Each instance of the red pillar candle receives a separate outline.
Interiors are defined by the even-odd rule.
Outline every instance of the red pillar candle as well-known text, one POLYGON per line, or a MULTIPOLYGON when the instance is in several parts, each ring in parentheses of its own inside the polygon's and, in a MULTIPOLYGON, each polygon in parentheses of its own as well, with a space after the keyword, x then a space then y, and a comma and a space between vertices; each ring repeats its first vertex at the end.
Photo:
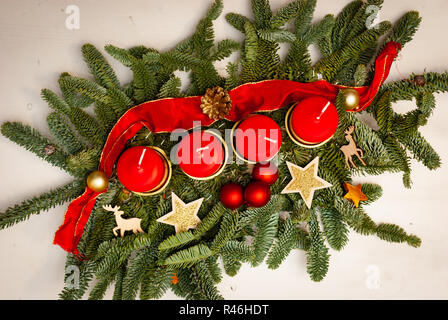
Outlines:
POLYGON ((285 120, 288 133, 294 142, 300 145, 308 147, 317 147, 330 140, 337 129, 339 120, 337 109, 331 101, 321 97, 314 96, 302 100, 293 106, 289 110, 285 120))
POLYGON ((256 115, 252 115, 236 124, 233 129, 232 138, 232 143, 234 151, 238 157, 250 163, 265 162, 270 160, 279 152, 282 141, 281 129, 274 120, 267 116, 258 114, 256 115))
POLYGON ((194 130, 182 139, 178 146, 177 153, 177 162, 181 169, 189 176, 194 179, 203 180, 211 179, 221 173, 224 168, 227 155, 227 146, 219 135, 212 131, 204 131, 194 130))
POLYGON ((144 195, 149 195, 154 194, 163 190, 169 182, 171 175, 171 166, 169 161, 165 154, 161 149, 155 147, 137 146, 128 149, 124 151, 118 160, 116 170, 119 181, 130 191, 144 195))

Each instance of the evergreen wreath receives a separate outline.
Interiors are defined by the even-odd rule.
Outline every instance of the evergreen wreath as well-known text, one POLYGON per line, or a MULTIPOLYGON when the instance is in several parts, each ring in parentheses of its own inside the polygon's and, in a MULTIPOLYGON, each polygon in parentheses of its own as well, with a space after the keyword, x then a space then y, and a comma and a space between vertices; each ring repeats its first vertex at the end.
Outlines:
MULTIPOLYGON (((362 192, 369 198, 357 207, 344 198, 344 186, 355 175, 402 172, 404 187, 411 187, 410 155, 431 170, 437 169, 441 163, 439 156, 418 130, 426 124, 435 106, 435 93, 448 91, 448 73, 431 73, 412 75, 407 79, 382 85, 375 99, 366 111, 377 121, 378 128, 372 129, 353 113, 346 112, 341 96, 335 102, 339 115, 339 126, 332 140, 320 147, 312 149, 299 147, 285 133, 279 156, 278 168, 280 177, 271 188, 272 197, 265 207, 229 210, 219 201, 219 190, 230 180, 246 185, 251 178, 246 165, 228 164, 220 175, 208 181, 191 180, 174 165, 171 182, 163 193, 146 197, 128 193, 114 176, 110 179, 108 191, 99 196, 77 248, 84 259, 68 252, 66 266, 78 266, 80 273, 80 284, 78 288, 66 286, 60 294, 61 299, 81 299, 95 276, 97 283, 89 294, 89 299, 101 299, 110 285, 115 283, 113 299, 158 299, 170 288, 178 296, 188 299, 223 299, 216 286, 223 277, 217 259, 222 258, 225 273, 233 277, 245 262, 258 267, 265 259, 269 268, 276 270, 293 249, 305 250, 307 258, 307 271, 312 280, 321 281, 327 273, 329 262, 328 245, 335 250, 342 250, 347 243, 349 228, 364 235, 375 235, 384 240, 419 247, 422 240, 393 224, 373 222, 363 207, 375 201, 382 195, 382 188, 375 184, 362 184, 362 192), (281 194, 290 178, 286 160, 303 167, 319 156, 319 175, 334 186, 317 192, 310 210, 298 194, 281 194), (156 220, 171 211, 171 191, 182 198, 185 203, 204 197, 198 216, 202 221, 196 229, 175 234, 173 228, 156 220), (123 211, 141 219, 141 227, 146 232, 117 237, 111 232, 115 225, 114 216, 102 208, 106 205, 120 206, 123 211), (345 129, 355 126, 354 139, 365 154, 366 165, 348 169, 340 147, 346 144, 345 129), (405 114, 398 114, 391 108, 394 102, 416 98, 417 108, 405 114), (319 226, 318 216, 322 221, 323 229, 319 226)), ((229 39, 214 43, 213 22, 223 10, 222 0, 215 0, 205 17, 199 22, 193 35, 165 53, 143 46, 124 49, 109 45, 105 47, 106 52, 132 70, 134 76, 130 83, 122 85, 104 56, 90 43, 82 47, 83 57, 93 77, 91 81, 62 72, 59 81, 62 97, 47 89, 42 89, 42 97, 52 109, 46 120, 53 138, 46 138, 29 126, 16 122, 6 122, 0 127, 3 135, 74 177, 71 183, 9 208, 0 215, 0 228, 7 228, 30 217, 78 197, 84 190, 87 176, 97 168, 102 149, 109 132, 121 116, 132 107, 147 101, 170 97, 182 97, 200 95, 218 86, 229 90, 246 83, 272 79, 282 79, 305 83, 317 81, 320 74, 328 82, 348 86, 362 86, 370 82, 373 76, 372 62, 386 42, 393 41, 403 46, 411 40, 421 21, 417 11, 408 12, 395 24, 385 21, 370 29, 366 27, 367 5, 382 6, 383 0, 352 1, 336 16, 328 15, 316 23, 311 23, 317 0, 295 0, 273 14, 267 0, 251 0, 254 20, 233 12, 228 14, 225 19, 245 36, 244 44, 229 39), (220 77, 213 63, 228 57, 237 50, 241 50, 241 60, 227 64, 228 77, 220 77), (186 90, 181 91, 181 81, 175 74, 175 70, 190 71, 191 82, 186 90), (309 48, 313 43, 319 47, 321 59, 312 65, 309 48), (290 43, 290 50, 283 60, 278 55, 279 43, 290 43), (94 117, 84 110, 93 104, 94 117), (283 26, 293 21, 291 30, 283 26)), ((143 128, 129 143, 127 147, 143 145, 157 146, 168 154, 176 142, 170 141, 168 133, 154 134, 143 128)), ((266 114, 277 122, 284 132, 287 107, 266 114)), ((221 131, 232 128, 233 123, 219 119, 210 126, 221 131)))

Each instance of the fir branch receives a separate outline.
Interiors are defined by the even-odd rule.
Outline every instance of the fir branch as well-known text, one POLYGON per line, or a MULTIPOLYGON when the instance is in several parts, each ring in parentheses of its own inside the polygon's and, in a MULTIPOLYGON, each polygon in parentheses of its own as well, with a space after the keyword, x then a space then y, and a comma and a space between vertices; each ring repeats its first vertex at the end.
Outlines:
POLYGON ((78 153, 67 158, 67 164, 71 171, 76 173, 82 176, 94 170, 98 167, 99 159, 101 154, 101 150, 94 148, 89 149, 84 149, 78 153))
POLYGON ((271 8, 270 7, 269 0, 251 0, 252 9, 255 20, 256 27, 261 29, 267 27, 269 23, 272 16, 271 8))
POLYGON ((385 42, 393 41, 400 43, 403 47, 407 43, 411 41, 414 35, 418 29, 422 19, 421 18, 418 12, 414 11, 410 11, 403 16, 394 26, 391 33, 385 42))
POLYGON ((221 221, 220 228, 213 241, 211 244, 210 250, 214 252, 218 252, 221 247, 225 245, 227 241, 233 238, 236 231, 237 226, 238 222, 238 215, 233 213, 229 211, 226 211, 223 216, 221 221))
POLYGON ((382 195, 382 188, 380 185, 368 183, 364 183, 363 185, 362 183, 362 192, 367 196, 368 200, 364 201, 364 204, 367 205, 372 203, 378 200, 382 195))
POLYGON ((234 89, 236 87, 240 85, 239 68, 239 64, 230 62, 227 65, 226 72, 227 70, 228 76, 225 82, 225 89, 228 90, 234 89))
POLYGON ((301 38, 305 43, 310 44, 317 42, 321 39, 325 38, 330 35, 335 23, 335 20, 333 15, 326 15, 322 20, 317 23, 312 25, 305 33, 301 38))
POLYGON ((371 47, 373 43, 375 43, 379 37, 388 31, 391 27, 390 22, 381 22, 378 28, 368 29, 360 35, 355 38, 339 50, 327 57, 322 58, 314 67, 317 72, 322 74, 330 82, 334 80, 337 75, 343 68, 346 62, 350 60, 352 61, 357 59, 361 53, 371 47))
POLYGON ((245 31, 245 24, 250 21, 249 19, 242 15, 237 13, 227 13, 225 17, 226 21, 239 31, 244 33, 245 31))
POLYGON ((97 120, 79 107, 72 107, 69 116, 70 120, 77 130, 78 133, 89 142, 95 146, 101 148, 103 145, 107 136, 104 128, 100 126, 97 120))
POLYGON ((114 58, 120 62, 124 65, 128 67, 131 67, 134 60, 132 55, 126 50, 109 44, 105 46, 105 51, 107 52, 114 58))
POLYGON ((91 300, 99 300, 103 299, 107 289, 112 283, 114 279, 113 277, 109 276, 100 279, 99 278, 97 282, 90 292, 88 299, 91 300))
POLYGON ((235 276, 241 267, 242 265, 242 263, 235 259, 230 255, 222 255, 222 258, 224 269, 227 275, 231 276, 235 276))
POLYGON ((126 271, 126 266, 123 265, 117 272, 116 274, 115 281, 115 286, 113 295, 112 299, 115 300, 122 300, 123 292, 123 282, 126 271))
POLYGON ((72 254, 70 252, 67 256, 67 258, 65 266, 65 270, 68 271, 77 270, 73 268, 77 268, 79 272, 79 277, 77 282, 76 279, 76 273, 66 273, 64 281, 65 282, 65 286, 59 295, 59 299, 64 300, 77 300, 81 299, 89 287, 89 285, 93 278, 93 271, 95 263, 94 261, 85 260, 81 261, 72 254), (75 280, 68 283, 66 282, 69 280, 75 280))
POLYGON ((274 238, 277 232, 278 217, 278 213, 275 212, 268 215, 266 214, 259 218, 256 224, 257 230, 254 240, 253 247, 253 255, 251 263, 254 267, 262 263, 270 248, 274 240, 274 238))
POLYGON ((218 258, 218 255, 214 255, 206 259, 204 262, 208 272, 214 283, 217 284, 221 282, 222 278, 222 272, 220 267, 217 262, 218 258))
POLYGON ((303 0, 304 4, 300 9, 294 21, 294 27, 295 33, 297 37, 302 38, 303 36, 308 30, 311 24, 313 17, 313 16, 317 2, 317 0, 303 0))
POLYGON ((368 71, 366 66, 362 64, 359 64, 356 69, 353 77, 354 79, 354 85, 357 86, 361 86, 365 85, 367 81, 368 71))
POLYGON ((215 205, 210 211, 206 217, 202 219, 201 223, 192 231, 194 236, 197 238, 209 230, 216 225, 221 218, 225 213, 229 213, 229 210, 224 207, 221 202, 219 202, 215 204, 215 205))
POLYGON ((382 223, 377 226, 376 234, 379 238, 386 241, 400 243, 407 242, 410 246, 418 248, 421 244, 421 240, 417 236, 413 235, 408 235, 401 227, 391 224, 386 224, 382 223))
POLYGON ((284 226, 283 232, 279 233, 277 242, 272 246, 272 249, 269 253, 266 263, 270 269, 277 269, 284 260, 289 254, 292 249, 297 246, 297 232, 296 225, 289 219, 285 221, 284 226))
POLYGON ((363 1, 357 0, 358 1, 353 1, 347 4, 339 14, 337 15, 334 26, 331 39, 332 39, 332 47, 336 50, 334 51, 341 49, 345 43, 346 36, 347 32, 350 32, 349 28, 348 28, 353 19, 357 12, 359 12, 363 6, 363 1))
POLYGON ((258 30, 258 34, 260 38, 265 40, 267 41, 283 43, 281 42, 287 42, 291 43, 295 41, 296 39, 295 35, 292 33, 286 30, 273 30, 275 31, 267 30, 258 30))
POLYGON ((256 62, 258 47, 258 36, 255 27, 252 23, 248 21, 244 26, 245 34, 246 34, 244 50, 244 62, 248 64, 252 64, 256 62))
POLYGON ((214 53, 212 53, 211 58, 212 61, 219 61, 224 59, 230 56, 232 53, 240 48, 240 44, 237 42, 233 40, 229 39, 226 39, 221 41, 216 44, 216 48, 214 53))
POLYGON ((84 94, 79 94, 79 92, 76 92, 74 88, 68 83, 67 83, 62 80, 66 77, 71 77, 69 73, 64 72, 60 76, 58 80, 59 85, 62 92, 62 94, 66 102, 70 107, 74 107, 85 108, 89 106, 94 102, 91 98, 84 94))
POLYGON ((91 44, 86 44, 82 46, 82 52, 84 59, 87 64, 90 71, 94 78, 97 83, 106 88, 110 88, 113 87, 118 88, 120 85, 117 77, 115 73, 110 65, 106 60, 102 54, 91 44))
POLYGON ((180 89, 181 85, 181 79, 175 76, 172 76, 162 85, 158 94, 157 93, 158 98, 181 97, 180 89))
POLYGON ((334 207, 338 212, 342 214, 347 225, 351 227, 354 231, 363 235, 371 235, 376 233, 376 225, 374 221, 366 214, 362 208, 357 208, 351 203, 345 199, 339 198, 335 198, 334 207))
POLYGON ((108 106, 113 110, 117 120, 130 108, 134 105, 133 101, 121 90, 115 87, 111 87, 107 89, 107 94, 109 98, 108 106))
POLYGON ((77 137, 65 119, 61 115, 56 112, 52 112, 47 116, 47 121, 50 131, 64 151, 70 154, 75 154, 87 146, 81 142, 77 137))
POLYGON ((396 164, 404 174, 403 177, 403 183, 406 188, 410 188, 411 186, 410 173, 411 171, 409 158, 407 155, 406 151, 400 144, 397 139, 390 136, 385 138, 384 144, 388 152, 388 154, 392 162, 396 164))
POLYGON ((317 282, 323 280, 323 279, 327 273, 329 264, 329 258, 328 249, 325 245, 319 226, 316 215, 312 211, 310 218, 309 224, 310 230, 310 239, 311 241, 310 246, 307 252, 307 271, 310 276, 312 280, 317 282))
POLYGON ((298 14, 303 8, 305 2, 301 0, 294 0, 278 10, 270 19, 270 22, 269 27, 272 29, 276 29, 281 27, 291 20, 293 18, 298 15, 298 14))
POLYGON ((199 299, 210 300, 223 300, 223 299, 215 285, 214 280, 205 262, 201 261, 192 267, 192 280, 197 284, 200 294, 199 299))
POLYGON ((349 230, 344 222, 343 217, 337 210, 329 209, 321 208, 321 216, 322 222, 324 229, 325 234, 327 238, 328 242, 333 249, 340 251, 347 244, 348 240, 348 234, 349 230))
POLYGON ((148 249, 144 249, 136 253, 135 257, 130 259, 127 267, 127 271, 124 278, 123 283, 123 288, 122 299, 127 300, 134 300, 136 297, 141 283, 145 273, 146 268, 151 267, 151 262, 150 255, 148 249))
POLYGON ((1 127, 1 132, 3 136, 32 152, 52 165, 57 167, 71 174, 73 174, 66 165, 67 154, 51 141, 40 134, 37 130, 18 122, 4 122, 1 127), (55 148, 54 153, 47 155, 44 150, 47 146, 51 146, 55 148))
POLYGON ((406 136, 398 136, 399 141, 412 153, 413 157, 424 164, 428 168, 431 170, 435 170, 441 166, 441 158, 433 148, 421 134, 420 132, 415 132, 414 134, 406 136))
POLYGON ((44 101, 46 101, 51 108, 59 113, 68 115, 70 111, 70 106, 54 92, 48 89, 42 89, 41 92, 41 96, 44 101))
POLYGON ((171 278, 173 274, 173 270, 171 268, 163 267, 159 267, 152 270, 147 270, 143 277, 141 282, 140 299, 145 300, 154 299, 160 299, 170 286, 171 278))
POLYGON ((187 232, 183 232, 169 236, 168 238, 161 242, 158 248, 160 250, 169 250, 171 249, 180 247, 185 245, 196 239, 195 235, 190 231, 185 231, 187 232))
POLYGON ((201 243, 191 247, 177 252, 168 257, 164 262, 164 265, 168 265, 174 267, 181 268, 185 268, 189 267, 198 262, 212 255, 212 252, 208 246, 201 243))
POLYGON ((222 246, 220 252, 223 256, 227 256, 230 257, 235 260, 240 261, 248 262, 251 260, 252 254, 252 248, 248 245, 243 242, 242 242, 235 240, 229 240, 222 246))
POLYGON ((61 86, 69 87, 76 92, 80 94, 88 96, 90 99, 104 103, 108 103, 109 99, 107 94, 107 90, 105 88, 90 80, 77 77, 69 76, 61 77, 59 82, 60 82, 61 86))

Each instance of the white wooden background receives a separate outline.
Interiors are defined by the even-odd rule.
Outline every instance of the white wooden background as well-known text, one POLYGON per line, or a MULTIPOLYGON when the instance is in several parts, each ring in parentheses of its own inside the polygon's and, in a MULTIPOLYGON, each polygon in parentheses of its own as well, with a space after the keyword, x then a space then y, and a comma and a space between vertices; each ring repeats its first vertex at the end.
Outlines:
MULTIPOLYGON (((225 276, 219 287, 226 299, 448 299, 447 246, 448 213, 446 207, 448 167, 444 166, 436 172, 431 172, 417 162, 412 161, 414 189, 403 189, 400 174, 388 174, 377 177, 360 177, 354 181, 380 183, 384 189, 384 197, 366 209, 375 221, 395 223, 422 237, 422 245, 418 250, 403 244, 389 244, 376 238, 350 233, 350 242, 342 252, 331 251, 330 267, 326 279, 319 283, 312 282, 306 273, 305 256, 302 251, 293 252, 279 270, 271 271, 264 265, 253 269, 245 265, 236 277, 225 276)), ((0 121, 22 121, 48 134, 45 118, 50 111, 40 97, 41 87, 56 90, 59 73, 66 71, 78 76, 89 77, 80 52, 81 44, 89 42, 100 48, 110 43, 120 47, 129 47, 142 44, 162 50, 168 49, 193 32, 195 26, 210 4, 210 0, 132 0, 128 1, 108 0, 86 1, 46 0, 1 0, 0 5, 0 121), (80 8, 80 30, 66 29, 66 8, 70 4, 80 8)), ((0 231, 0 299, 55 299, 63 286, 65 254, 59 247, 52 245, 53 235, 62 221, 66 204, 42 214, 9 229, 0 231)), ((433 71, 442 72, 448 68, 448 45, 446 41, 448 2, 444 0, 387 0, 380 18, 395 21, 408 10, 419 10, 423 18, 423 23, 413 42, 405 47, 398 62, 393 67, 390 79, 397 80, 413 72, 433 71)), ((0 141, 0 212, 22 200, 70 181, 69 176, 2 137, 0 141)), ((446 123, 448 119, 448 95, 437 95, 438 108, 422 132, 439 152, 445 164, 448 157, 448 146, 446 142, 446 123)), ((235 11, 250 16, 250 0, 224 0, 225 12, 215 23, 217 41, 226 38, 241 40, 243 36, 225 21, 224 14, 235 11)), ((321 18, 328 13, 337 13, 349 0, 319 0, 315 18, 321 18)), ((110 58, 121 80, 126 83, 131 77, 130 71, 110 58)), ((405 112, 414 107, 412 103, 396 104, 397 110, 405 112)), ((271 0, 273 10, 282 7, 288 0, 271 0)), ((167 293, 164 298, 177 298, 171 293, 167 293)), ((218 65, 224 73, 225 62, 218 65)), ((107 298, 112 297, 109 289, 107 298)))

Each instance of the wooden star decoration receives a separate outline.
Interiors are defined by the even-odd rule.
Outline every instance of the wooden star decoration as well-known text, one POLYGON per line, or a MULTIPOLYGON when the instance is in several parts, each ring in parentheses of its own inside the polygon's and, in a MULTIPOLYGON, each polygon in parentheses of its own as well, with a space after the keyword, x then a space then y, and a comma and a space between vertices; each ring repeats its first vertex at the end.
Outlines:
POLYGON ((362 191, 362 185, 360 184, 354 186, 348 183, 344 183, 344 187, 348 193, 343 197, 353 202, 356 208, 360 207, 359 206, 359 202, 362 201, 368 200, 368 198, 362 191))
POLYGON ((195 228, 201 221, 197 215, 198 212, 204 198, 201 198, 190 203, 186 204, 174 193, 172 193, 172 211, 156 220, 156 221, 174 226, 176 233, 184 232, 191 228, 195 228))
POLYGON ((308 164, 305 168, 300 167, 288 161, 287 164, 288 168, 292 177, 292 179, 286 187, 282 190, 281 194, 294 193, 300 193, 300 194, 308 208, 311 208, 313 197, 316 190, 332 187, 332 185, 318 176, 318 171, 319 157, 316 157, 313 161, 308 164))

